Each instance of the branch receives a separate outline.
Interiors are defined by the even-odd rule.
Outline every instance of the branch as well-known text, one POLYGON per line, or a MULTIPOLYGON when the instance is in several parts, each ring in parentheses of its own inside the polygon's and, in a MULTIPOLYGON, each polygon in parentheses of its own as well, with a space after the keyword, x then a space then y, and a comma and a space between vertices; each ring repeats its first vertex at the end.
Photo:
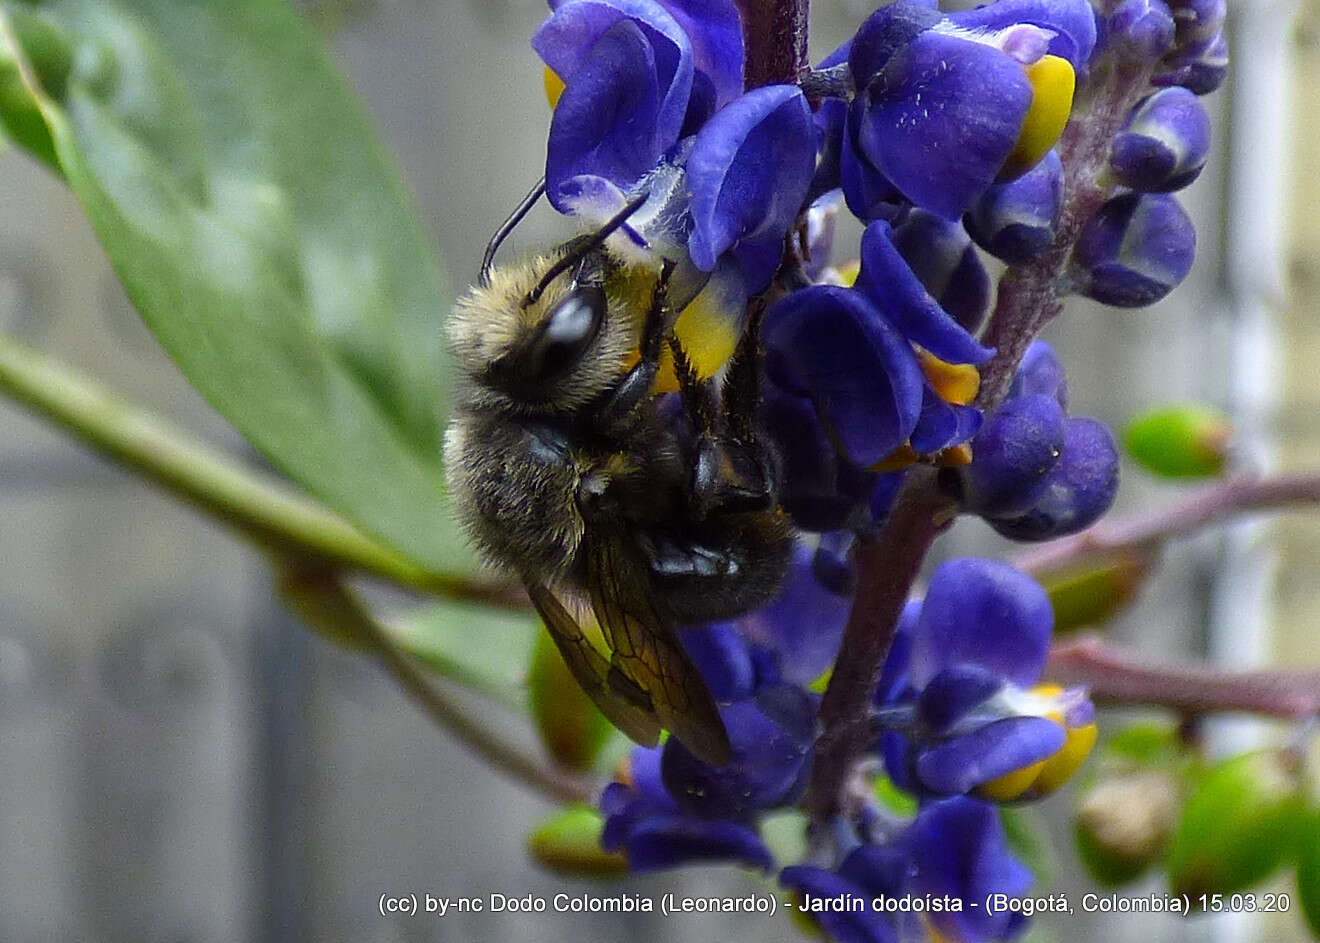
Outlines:
POLYGON ((1212 523, 1253 510, 1275 510, 1300 505, 1320 504, 1320 471, 1266 478, 1239 477, 1199 489, 1167 507, 1099 524, 1084 532, 1044 544, 1016 556, 1012 562, 1017 568, 1034 575, 1071 568, 1083 563, 1089 558, 1131 551, 1139 552, 1156 550, 1171 539, 1189 534, 1212 523))
POLYGON ((351 524, 273 478, 252 471, 233 459, 192 440, 150 413, 131 406, 68 367, 11 339, 0 335, 0 392, 31 409, 116 463, 133 470, 263 548, 282 556, 315 560, 342 570, 370 574, 407 587, 432 593, 504 605, 517 605, 518 597, 502 584, 488 584, 455 575, 430 572, 360 531, 351 524))
POLYGON ((745 53, 744 84, 747 89, 773 84, 794 84, 810 69, 807 49, 809 0, 737 0, 743 28, 745 53))
POLYGON ((823 730, 815 745, 811 786, 805 801, 807 810, 818 823, 835 813, 853 761, 873 738, 869 717, 870 702, 902 611, 925 556, 936 536, 952 522, 954 508, 934 489, 932 468, 913 468, 878 536, 860 541, 857 548, 856 564, 860 577, 836 662, 818 713, 823 730))
POLYGON ((1049 659, 1045 676, 1060 683, 1086 685, 1095 701, 1162 706, 1187 714, 1229 711, 1249 712, 1287 719, 1303 719, 1320 713, 1320 670, 1300 671, 1271 670, 1227 672, 1209 666, 1159 665, 1147 664, 1109 647, 1095 638, 1084 638, 1053 647, 1049 659))
POLYGON ((434 722, 452 734, 486 763, 557 801, 593 803, 600 790, 595 781, 529 756, 515 744, 509 743, 490 728, 488 717, 474 716, 458 698, 432 685, 415 661, 396 645, 387 631, 334 572, 292 564, 280 573, 279 592, 302 616, 327 635, 374 651, 399 685, 434 722))

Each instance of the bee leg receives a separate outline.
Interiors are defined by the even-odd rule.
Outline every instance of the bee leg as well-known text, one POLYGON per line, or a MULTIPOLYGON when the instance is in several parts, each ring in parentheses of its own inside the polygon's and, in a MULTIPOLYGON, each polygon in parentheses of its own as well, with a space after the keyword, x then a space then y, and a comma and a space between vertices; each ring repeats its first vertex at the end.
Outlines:
POLYGON ((774 507, 777 488, 777 477, 773 463, 755 433, 754 413, 759 401, 759 352, 756 334, 760 313, 759 305, 754 311, 736 352, 724 384, 723 431, 718 431, 708 383, 699 377, 677 338, 671 335, 669 342, 686 412, 697 436, 696 449, 691 486, 691 505, 696 521, 715 513, 734 513, 764 510, 774 507))
POLYGON ((650 395, 656 376, 669 313, 668 298, 668 284, 675 264, 667 259, 663 264, 643 327, 640 349, 640 359, 625 375, 618 385, 609 392, 593 418, 597 429, 608 434, 619 430, 627 425, 639 405, 650 395))

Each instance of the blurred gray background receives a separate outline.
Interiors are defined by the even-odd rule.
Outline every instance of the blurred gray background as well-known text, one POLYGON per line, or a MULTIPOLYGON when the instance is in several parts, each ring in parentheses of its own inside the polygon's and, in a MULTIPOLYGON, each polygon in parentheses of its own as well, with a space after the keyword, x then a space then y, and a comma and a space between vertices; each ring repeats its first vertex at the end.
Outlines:
MULTIPOLYGON (((755 940, 795 939, 787 923, 760 917, 615 917, 548 914, 381 918, 375 909, 380 893, 604 893, 605 887, 536 871, 522 853, 526 832, 552 807, 492 773, 423 719, 372 662, 335 650, 304 630, 273 601, 261 560, 208 522, 65 441, 8 403, 0 405, 0 895, 0 943, 201 943, 286 941, 755 940)), ((1313 214, 1304 214, 1289 242, 1287 206, 1315 188, 1305 78, 1296 116, 1286 95, 1262 105, 1260 93, 1316 70, 1315 37, 1289 31, 1286 6, 1244 4, 1235 41, 1277 52, 1271 62, 1239 53, 1233 84, 1214 98, 1220 151, 1188 197, 1202 240, 1197 272, 1170 300, 1146 311, 1120 312, 1077 306, 1053 334, 1068 364, 1074 410, 1116 423, 1151 402, 1197 397, 1226 406, 1248 422, 1247 463, 1316 464, 1313 301, 1289 306, 1282 273, 1315 287, 1313 214)), ((308 0, 298 6, 323 32, 397 158, 456 290, 472 279, 488 234, 540 172, 548 114, 528 37, 547 11, 534 0, 308 0)), ((70 194, 40 167, 12 152, 0 155, 0 327, 85 369, 129 398, 151 405, 214 443, 244 454, 244 444, 185 384, 128 305, 70 194)), ((1148 653, 1206 655, 1237 665, 1281 657, 1314 662, 1317 528, 1290 523, 1281 541, 1257 524, 1179 544, 1140 604, 1113 628, 1116 639, 1148 653)), ((1297 916, 1270 923, 1238 919, 1182 921, 1137 916, 1040 920, 1040 940, 1301 940, 1297 916)), ((707 868, 622 883, 620 890, 734 893, 753 885, 730 869, 707 868)), ((832 49, 870 8, 860 3, 820 0, 813 4, 813 56, 832 49)), ((517 232, 511 252, 562 239, 562 222, 543 210, 517 232)), ((1171 493, 1127 467, 1119 511, 1149 504, 1171 493)), ((1077 896, 1090 887, 1062 843, 1057 886, 1077 896)), ((968 523, 953 550, 1000 551, 986 529, 968 523)), ((1063 824, 1074 799, 1066 791, 1044 805, 1063 824)), ((1222 733, 1225 749, 1261 734, 1240 726, 1222 733)))

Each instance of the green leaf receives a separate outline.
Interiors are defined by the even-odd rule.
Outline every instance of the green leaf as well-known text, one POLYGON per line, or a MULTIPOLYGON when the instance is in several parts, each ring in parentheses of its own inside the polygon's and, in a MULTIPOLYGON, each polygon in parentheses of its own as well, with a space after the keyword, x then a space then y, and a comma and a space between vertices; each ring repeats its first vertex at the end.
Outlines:
POLYGON ((1301 908, 1313 935, 1320 938, 1320 809, 1311 809, 1299 838, 1299 855, 1296 872, 1297 893, 1301 908))
POLYGON ((0 47, 22 46, 21 76, 0 56, 0 118, 19 144, 50 159, 30 119, 39 113, 57 161, 132 300, 183 374, 271 461, 323 501, 426 567, 464 571, 472 565, 447 508, 439 454, 443 412, 441 324, 445 310, 438 271, 404 192, 365 118, 313 35, 285 0, 52 0, 20 4, 0 2, 0 47))
POLYGON ((389 634, 399 647, 425 662, 439 673, 516 708, 524 708, 529 666, 537 638, 543 631, 535 615, 464 602, 448 601, 436 604, 389 625, 389 634))
POLYGON ((1128 424, 1124 436, 1125 446, 1131 457, 1148 470, 1162 477, 1175 478, 1198 478, 1219 475, 1225 467, 1234 429, 1227 416, 1217 410, 1198 404, 1178 404, 1155 408, 1136 417, 1128 424))
POLYGON ((1057 857, 1049 835, 1047 826, 1038 810, 1024 807, 1014 808, 1000 806, 999 812, 1007 843, 1011 851, 1034 874, 1036 890, 1045 889, 1053 883, 1058 865, 1057 857))
POLYGON ((605 852, 600 845, 600 838, 604 823, 603 817, 598 810, 585 806, 572 806, 553 815, 538 826, 528 839, 528 848, 532 858, 547 868, 558 873, 592 877, 612 877, 627 872, 627 860, 621 852, 605 852))
POLYGON ((1194 903, 1201 894, 1230 893, 1250 887, 1269 877, 1277 868, 1294 857, 1305 810, 1295 758, 1278 750, 1243 754, 1209 769, 1188 796, 1168 854, 1169 882, 1174 894, 1186 894, 1194 903))

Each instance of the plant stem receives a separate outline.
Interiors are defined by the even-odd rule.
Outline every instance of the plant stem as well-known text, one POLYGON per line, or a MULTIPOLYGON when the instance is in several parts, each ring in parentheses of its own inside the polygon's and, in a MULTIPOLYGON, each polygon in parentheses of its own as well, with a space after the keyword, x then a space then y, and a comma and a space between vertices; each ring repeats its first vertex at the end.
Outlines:
POLYGON ((937 535, 951 524, 950 504, 934 489, 932 468, 913 468, 880 532, 872 539, 862 539, 856 551, 856 564, 860 577, 834 669, 817 716, 824 729, 816 743, 810 789, 806 799, 806 808, 817 822, 824 821, 836 811, 853 762, 873 737, 869 717, 870 701, 901 614, 925 556, 937 535), (905 549, 901 555, 893 552, 897 546, 905 549))
POLYGON ((263 548, 281 556, 312 560, 344 570, 364 573, 427 592, 513 606, 518 600, 505 585, 487 584, 459 576, 431 572, 371 538, 341 518, 270 477, 252 471, 231 458, 194 441, 151 414, 127 404, 72 369, 12 339, 0 335, 0 392, 38 413, 105 456, 147 478, 263 548))
POLYGON ((1271 670, 1228 672, 1208 666, 1158 665, 1143 663, 1132 656, 1110 648, 1096 638, 1083 638, 1055 646, 1050 654, 1045 676, 1061 683, 1087 685, 1094 700, 1101 701, 1162 706, 1188 714, 1228 711, 1248 712, 1289 719, 1307 718, 1320 712, 1320 670, 1302 671, 1271 670))
POLYGON ((1320 471, 1300 474, 1269 477, 1239 477, 1198 489, 1166 507, 1109 522, 1103 522, 1082 533, 1047 543, 1017 555, 1012 561, 1017 568, 1034 575, 1076 567, 1092 557, 1108 556, 1127 551, 1148 551, 1157 549, 1171 539, 1188 534, 1222 519, 1255 510, 1275 510, 1297 505, 1320 504, 1320 471))
POLYGON ((747 89, 773 84, 794 84, 809 70, 808 47, 808 22, 809 0, 737 0, 743 27, 745 55, 744 84, 747 89))
POLYGON ((280 578, 281 595, 289 599, 303 618, 321 622, 316 627, 339 640, 354 641, 376 653, 401 688, 436 722, 491 766, 557 801, 593 803, 600 789, 594 780, 560 768, 526 754, 523 750, 499 736, 492 728, 487 717, 474 715, 458 698, 432 685, 418 665, 394 643, 387 629, 381 625, 334 571, 297 565, 285 567, 280 578))

